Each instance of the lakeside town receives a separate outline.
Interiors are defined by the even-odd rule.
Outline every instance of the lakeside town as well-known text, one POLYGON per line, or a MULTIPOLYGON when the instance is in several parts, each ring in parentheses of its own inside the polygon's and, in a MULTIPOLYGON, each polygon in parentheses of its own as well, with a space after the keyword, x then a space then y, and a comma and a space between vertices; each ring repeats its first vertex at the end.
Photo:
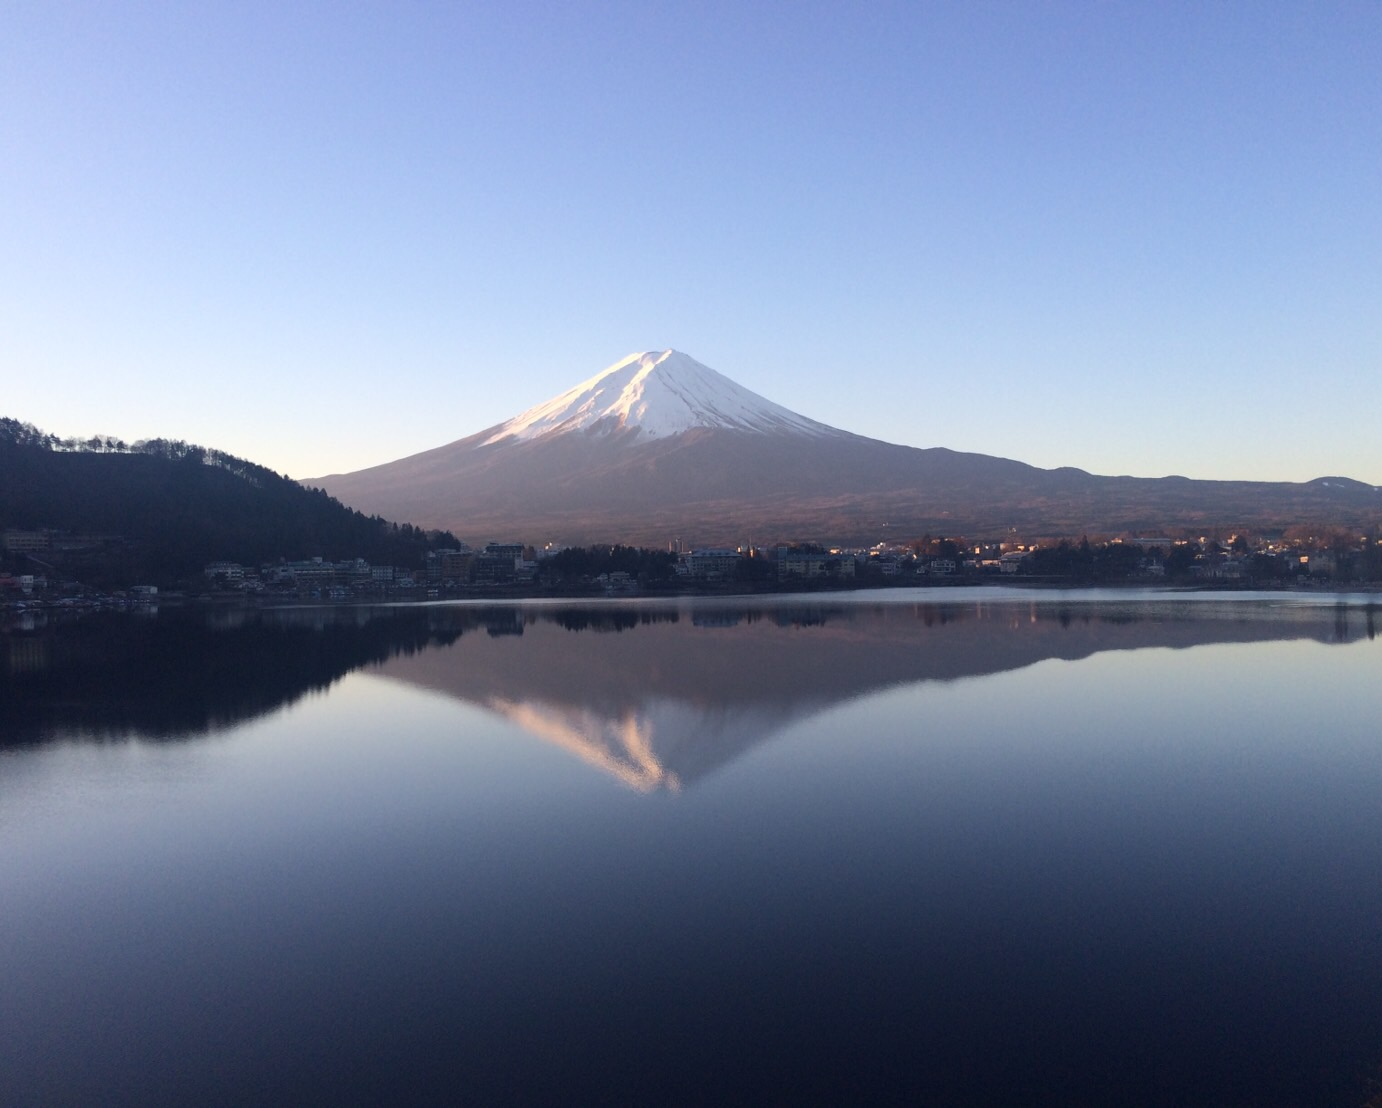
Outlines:
POLYGON ((977 541, 945 537, 850 548, 807 543, 730 547, 653 550, 619 545, 583 547, 493 541, 475 549, 465 544, 426 552, 420 566, 375 565, 363 558, 278 560, 252 566, 224 559, 207 563, 199 576, 169 586, 131 581, 119 587, 91 588, 80 579, 78 566, 91 564, 92 551, 119 545, 119 536, 78 535, 45 529, 3 531, 0 605, 10 608, 146 605, 177 600, 344 602, 375 600, 430 600, 476 596, 621 596, 703 592, 726 593, 1002 583, 1035 586, 1167 585, 1233 588, 1357 588, 1382 582, 1382 538, 1299 528, 1268 538, 1241 534, 1188 536, 1130 535, 1101 540, 977 541))

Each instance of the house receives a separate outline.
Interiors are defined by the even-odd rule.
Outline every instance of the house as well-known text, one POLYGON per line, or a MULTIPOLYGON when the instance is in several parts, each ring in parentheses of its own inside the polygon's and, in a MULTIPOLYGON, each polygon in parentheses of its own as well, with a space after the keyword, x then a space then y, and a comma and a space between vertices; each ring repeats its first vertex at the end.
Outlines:
POLYGON ((608 595, 625 595, 634 593, 636 589, 636 583, 629 573, 622 571, 614 571, 607 574, 601 574, 596 579, 596 583, 602 586, 608 595))

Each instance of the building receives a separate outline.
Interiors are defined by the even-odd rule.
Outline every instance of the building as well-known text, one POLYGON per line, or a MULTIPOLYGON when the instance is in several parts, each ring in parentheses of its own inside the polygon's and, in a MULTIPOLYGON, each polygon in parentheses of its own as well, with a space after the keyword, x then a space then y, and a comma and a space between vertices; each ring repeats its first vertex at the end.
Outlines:
POLYGON ((3 533, 3 548, 10 553, 30 553, 45 552, 51 549, 51 536, 48 530, 6 529, 3 533))
POLYGON ((738 550, 713 549, 695 550, 681 556, 687 575, 703 579, 720 579, 737 577, 742 558, 738 550))
POLYGON ((429 583, 453 582, 464 582, 470 579, 472 566, 476 556, 474 551, 467 547, 457 549, 446 549, 430 552, 426 556, 426 575, 429 583))
POLYGON ((851 578, 855 576, 856 563, 852 555, 845 553, 805 553, 778 548, 778 579, 793 577, 812 578, 826 576, 851 578))
POLYGON ((474 581, 495 583, 512 581, 517 576, 519 563, 523 561, 524 546, 520 543, 489 543, 473 560, 471 570, 474 581))
POLYGON ((204 576, 213 581, 217 578, 222 578, 233 587, 237 587, 243 583, 245 575, 244 567, 237 563, 226 561, 219 561, 207 564, 204 568, 204 576))
POLYGON ((1027 553, 1018 551, 1012 551, 1002 555, 999 560, 999 569, 1001 574, 1015 574, 1019 572, 1027 558, 1027 553))

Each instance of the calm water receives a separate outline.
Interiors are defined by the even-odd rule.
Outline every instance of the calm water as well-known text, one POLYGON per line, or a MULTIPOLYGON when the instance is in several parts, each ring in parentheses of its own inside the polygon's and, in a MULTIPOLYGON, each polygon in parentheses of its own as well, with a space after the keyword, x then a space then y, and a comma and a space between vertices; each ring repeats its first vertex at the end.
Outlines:
POLYGON ((435 1101, 914 1100, 934 1103, 1363 1104, 1382 1075, 1382 652, 1367 600, 994 592, 945 592, 955 602, 917 603, 917 592, 767 601, 132 614, 12 625, 0 635, 0 1093, 3 1103, 183 1103, 435 1101))

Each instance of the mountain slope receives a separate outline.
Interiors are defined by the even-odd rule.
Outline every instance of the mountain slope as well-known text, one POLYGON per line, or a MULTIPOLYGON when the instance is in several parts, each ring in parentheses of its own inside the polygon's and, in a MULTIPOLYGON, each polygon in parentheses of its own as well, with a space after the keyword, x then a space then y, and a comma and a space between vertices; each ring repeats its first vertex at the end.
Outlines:
POLYGON ((1382 494, 1368 485, 1336 477, 1303 484, 1096 476, 1077 469, 1044 470, 1012 460, 939 448, 919 449, 880 442, 812 421, 758 396, 678 351, 634 354, 542 406, 454 443, 369 469, 308 481, 361 510, 448 528, 471 539, 662 544, 674 537, 701 544, 798 538, 851 542, 934 533, 1003 534, 1011 527, 1033 534, 1073 534, 1173 527, 1240 526, 1267 528, 1309 521, 1365 526, 1382 518, 1382 494))

